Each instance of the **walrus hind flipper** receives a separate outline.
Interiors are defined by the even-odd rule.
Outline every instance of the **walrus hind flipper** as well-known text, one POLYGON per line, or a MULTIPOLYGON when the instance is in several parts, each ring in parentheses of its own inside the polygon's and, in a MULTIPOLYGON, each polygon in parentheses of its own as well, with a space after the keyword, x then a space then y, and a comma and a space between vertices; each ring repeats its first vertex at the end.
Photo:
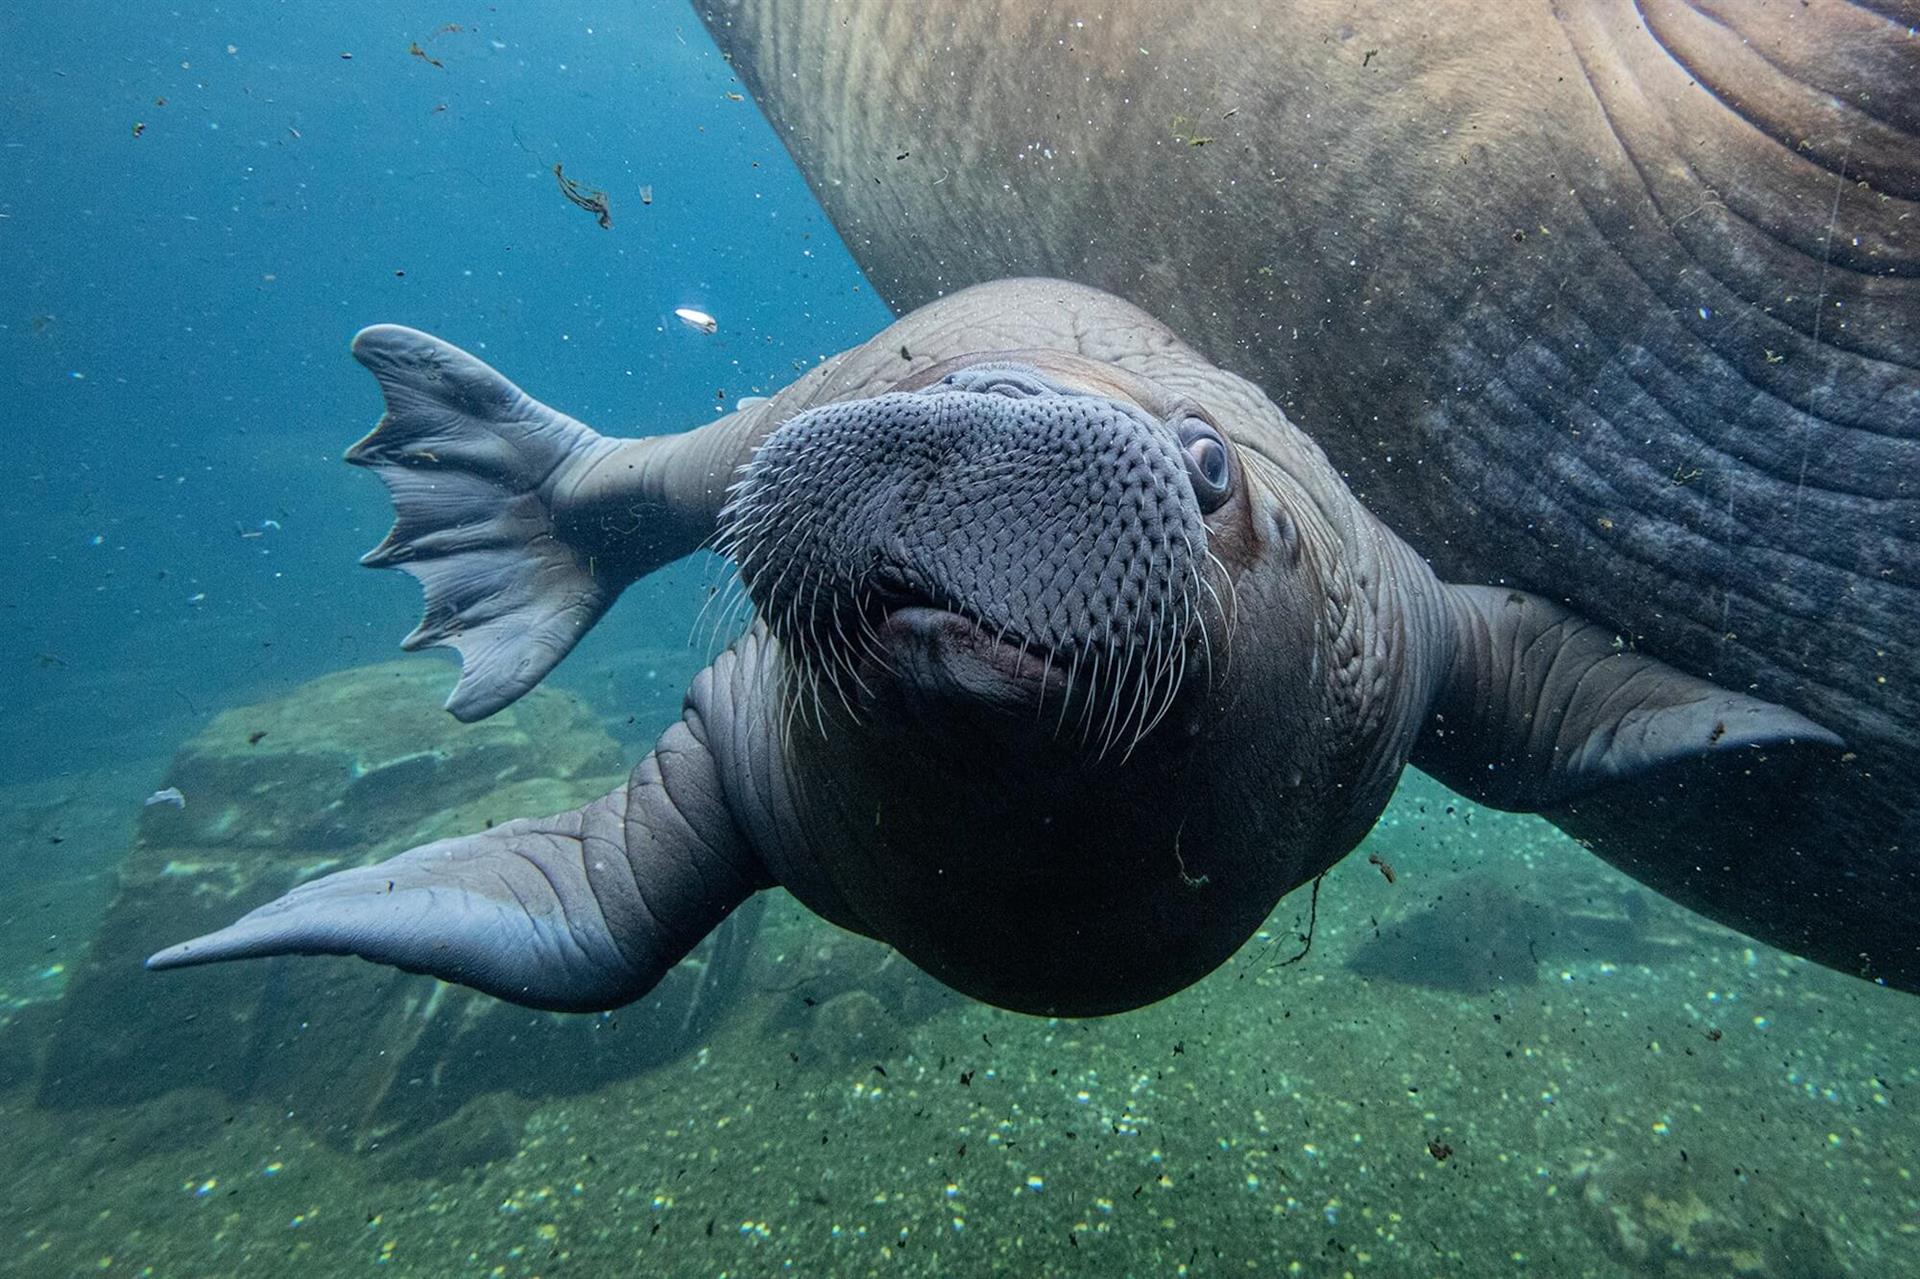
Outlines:
POLYGON ((590 428, 532 399, 483 362, 427 334, 397 326, 377 326, 359 333, 352 352, 379 380, 388 408, 378 427, 348 451, 346 461, 373 469, 388 487, 397 514, 393 530, 361 563, 402 569, 419 580, 426 600, 422 622, 402 643, 406 649, 443 645, 459 650, 463 671, 446 707, 464 722, 483 718, 515 700, 539 682, 595 623, 627 582, 596 575, 593 558, 556 531, 553 494, 564 465, 613 446, 590 428))
MULTIPOLYGON (((1452 667, 1443 676, 1430 718, 1415 747, 1411 762, 1466 796, 1498 808, 1551 812, 1584 795, 1633 781, 1652 794, 1677 780, 1696 788, 1713 786, 1713 760, 1726 776, 1749 773, 1762 756, 1829 754, 1844 747, 1838 736, 1792 710, 1703 680, 1620 646, 1611 632, 1541 597, 1501 588, 1446 586, 1455 643, 1452 667)), ((1782 761, 1773 757, 1767 765, 1778 772, 1782 761)))
POLYGON ((596 1011, 617 1007, 645 995, 691 948, 764 882, 751 864, 731 855, 724 840, 707 840, 662 807, 658 770, 651 756, 636 771, 633 782, 588 806, 552 817, 509 822, 481 833, 422 845, 382 863, 342 871, 305 883, 218 931, 160 951, 146 961, 153 970, 280 955, 351 955, 464 985, 524 1006, 560 1011, 596 1011))

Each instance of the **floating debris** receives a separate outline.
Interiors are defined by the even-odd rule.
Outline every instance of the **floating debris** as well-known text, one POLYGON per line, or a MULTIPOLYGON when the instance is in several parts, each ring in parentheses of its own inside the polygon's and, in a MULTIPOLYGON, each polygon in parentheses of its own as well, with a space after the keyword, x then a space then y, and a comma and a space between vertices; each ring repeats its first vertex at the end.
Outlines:
POLYGON ((561 164, 555 163, 552 168, 564 197, 577 206, 595 215, 599 225, 603 228, 611 228, 610 208, 607 193, 602 190, 582 187, 573 180, 565 176, 561 164))
POLYGON ((183 809, 186 805, 186 800, 182 792, 176 787, 167 787, 148 796, 144 802, 144 806, 152 806, 160 804, 169 804, 177 808, 183 809))
POLYGON ((711 334, 717 331, 717 320, 711 315, 699 310, 682 306, 674 311, 674 315, 688 326, 706 334, 711 334))
POLYGON ((132 136, 136 138, 140 137, 145 132, 147 125, 142 121, 136 121, 132 127, 132 136))
POLYGON ((417 41, 409 43, 409 54, 433 66, 444 70, 444 63, 428 54, 417 41))
POLYGON ((642 185, 639 190, 640 199, 643 205, 650 205, 653 201, 653 189, 651 185, 642 185))

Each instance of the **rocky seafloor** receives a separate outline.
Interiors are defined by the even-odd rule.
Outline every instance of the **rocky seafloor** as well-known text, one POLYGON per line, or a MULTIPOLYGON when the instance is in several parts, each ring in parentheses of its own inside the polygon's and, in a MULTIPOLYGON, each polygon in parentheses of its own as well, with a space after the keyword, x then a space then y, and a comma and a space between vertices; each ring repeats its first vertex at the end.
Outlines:
MULTIPOLYGON (((1476 809, 1413 776, 1369 842, 1325 879, 1310 951, 1297 962, 1309 893, 1296 892, 1233 962, 1180 996, 1123 1016, 1075 1023, 1008 1014, 951 996, 879 946, 842 935, 775 895, 750 958, 698 1035, 680 1040, 689 989, 666 1019, 643 1008, 606 1018, 546 1018, 350 960, 282 961, 160 977, 126 969, 149 937, 243 905, 319 860, 351 857, 604 791, 621 763, 590 708, 559 694, 452 746, 429 709, 445 673, 374 668, 380 718, 407 750, 380 755, 366 710, 347 734, 311 709, 343 686, 226 714, 172 762, 189 806, 144 817, 118 870, 25 882, 9 908, 0 1050, 1 1270, 20 1274, 823 1275, 1920 1275, 1920 1002, 1761 948, 1637 888, 1544 824, 1476 809), (305 762, 247 773, 263 745, 305 762), (317 781, 310 761, 333 750, 337 769, 317 781)), ((0 795, 0 821, 40 836, 58 802, 24 787, 0 795)))

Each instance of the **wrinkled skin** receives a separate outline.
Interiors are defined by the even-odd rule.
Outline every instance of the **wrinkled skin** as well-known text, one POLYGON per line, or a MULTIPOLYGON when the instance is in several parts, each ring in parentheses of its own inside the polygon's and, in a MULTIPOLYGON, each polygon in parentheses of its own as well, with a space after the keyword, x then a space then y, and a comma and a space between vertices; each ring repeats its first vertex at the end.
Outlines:
POLYGON ((1118 1, 1087 11, 1013 2, 907 7, 884 0, 702 0, 709 28, 780 133, 881 296, 902 310, 972 282, 1012 274, 1053 274, 1100 286, 1147 307, 1219 364, 1251 378, 1325 448, 1358 497, 1453 579, 1538 590, 1688 672, 1789 705, 1846 736, 1854 754, 1804 779, 1798 804, 1763 821, 1696 791, 1651 810, 1602 805, 1548 815, 1657 890, 1775 944, 1864 977, 1920 988, 1920 526, 1920 53, 1911 5, 1834 3, 1443 4, 1118 1))
POLYGON ((463 671, 448 706, 467 719, 492 712, 535 684, 629 581, 715 537, 737 563, 756 617, 689 690, 683 713, 623 786, 587 807, 435 843, 310 882, 223 929, 152 956, 155 969, 280 954, 350 954, 433 974, 536 1007, 597 1010, 638 998, 743 899, 776 883, 828 920, 885 941, 959 991, 1007 1008, 1065 1016, 1123 1011, 1183 989, 1232 955, 1284 894, 1322 872, 1365 836, 1410 757, 1513 808, 1652 807, 1700 794, 1763 814, 1842 743, 1799 714, 1618 648, 1610 634, 1538 595, 1446 583, 1355 499, 1321 452, 1253 385, 1210 364, 1145 313, 1109 295, 1054 280, 1011 280, 967 290, 917 311, 768 400, 681 436, 612 440, 534 401, 474 358, 409 328, 367 329, 354 346, 387 395, 388 414, 347 456, 388 483, 397 523, 368 563, 405 568, 423 584, 426 616, 408 643, 457 647, 463 671))

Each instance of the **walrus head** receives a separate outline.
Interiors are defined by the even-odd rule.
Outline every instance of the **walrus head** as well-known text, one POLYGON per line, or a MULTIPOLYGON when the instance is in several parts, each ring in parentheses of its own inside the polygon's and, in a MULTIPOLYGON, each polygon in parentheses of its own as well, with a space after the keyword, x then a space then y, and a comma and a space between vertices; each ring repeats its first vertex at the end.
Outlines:
POLYGON ((1328 832, 1372 801, 1337 780, 1360 719, 1343 698, 1344 583, 1337 539, 1299 485, 1245 439, 1243 416, 1259 409, 1227 379, 1171 387, 1109 362, 1057 351, 990 351, 925 370, 877 395, 809 408, 768 433, 731 494, 723 543, 778 650, 791 822, 780 840, 814 852, 781 859, 783 882, 817 913, 886 940, 949 985, 1002 1006, 1053 1015, 1107 1013, 1180 988, 1226 959, 1282 893, 1325 867, 1328 832))
POLYGON ((837 701, 850 713, 883 682, 924 704, 962 702, 1032 719, 1123 753, 1162 720, 1188 676, 1210 663, 1209 624, 1220 631, 1225 577, 1210 564, 1208 517, 1230 501, 1241 478, 1233 449, 1203 407, 1110 365, 1057 352, 994 352, 940 365, 890 393, 817 407, 788 420, 762 442, 723 515, 726 552, 735 559, 750 596, 797 671, 800 696, 837 701))

